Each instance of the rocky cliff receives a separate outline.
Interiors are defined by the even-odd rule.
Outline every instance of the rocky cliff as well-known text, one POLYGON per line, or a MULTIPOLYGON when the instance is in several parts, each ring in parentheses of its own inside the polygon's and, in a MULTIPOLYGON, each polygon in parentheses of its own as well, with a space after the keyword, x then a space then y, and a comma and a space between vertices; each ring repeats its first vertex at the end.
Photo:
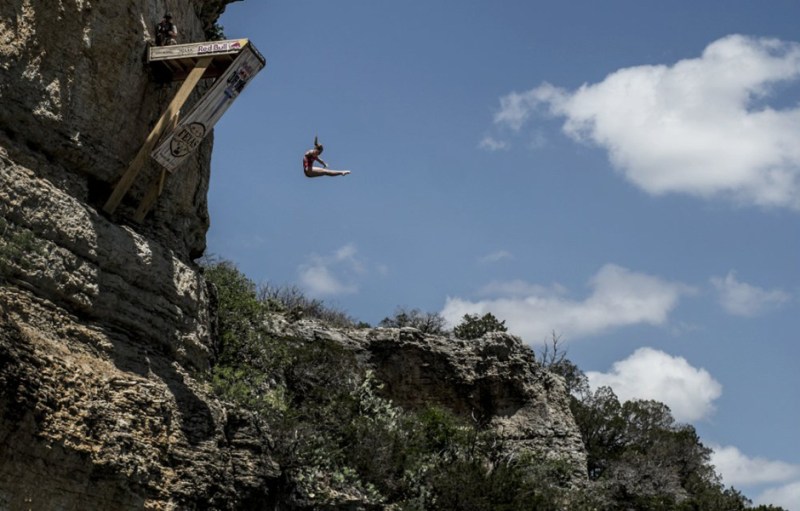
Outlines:
MULTIPOLYGON (((268 489, 282 471, 270 455, 270 433, 259 429, 247 410, 236 410, 217 400, 198 376, 213 363, 215 348, 213 296, 194 260, 204 252, 208 217, 206 201, 212 142, 209 138, 169 181, 153 212, 141 225, 128 221, 157 168, 147 167, 113 217, 101 213, 102 204, 177 88, 156 83, 143 58, 155 24, 167 8, 179 20, 183 41, 201 40, 229 1, 71 0, 9 0, 0 4, 0 364, 0 509, 257 509, 276 504, 268 489)), ((465 414, 477 410, 521 445, 570 459, 578 478, 585 458, 561 382, 536 366, 531 354, 512 337, 502 336, 467 345, 400 330, 337 332, 312 323, 277 321, 275 334, 308 339, 332 338, 353 350, 385 380, 388 397, 409 408, 429 399, 465 414)))
POLYGON ((334 341, 353 351, 365 366, 373 370, 384 385, 383 392, 391 401, 405 409, 417 409, 430 405, 442 406, 467 419, 486 423, 500 432, 501 437, 508 440, 512 450, 529 450, 549 458, 567 461, 572 468, 574 480, 579 481, 585 477, 586 453, 569 406, 569 398, 563 379, 548 372, 535 359, 533 351, 522 343, 518 337, 502 332, 489 333, 478 339, 467 340, 425 334, 414 328, 332 329, 313 321, 290 322, 280 315, 268 322, 269 330, 278 338, 334 341))

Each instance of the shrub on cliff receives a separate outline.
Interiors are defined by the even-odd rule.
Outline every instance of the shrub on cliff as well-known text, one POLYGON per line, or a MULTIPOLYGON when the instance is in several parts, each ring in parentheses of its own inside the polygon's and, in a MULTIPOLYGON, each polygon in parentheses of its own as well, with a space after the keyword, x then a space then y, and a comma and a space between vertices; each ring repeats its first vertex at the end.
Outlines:
POLYGON ((43 253, 43 248, 35 236, 32 231, 18 226, 0 217, 0 280, 11 277, 30 266, 30 258, 36 255, 43 253))
POLYGON ((267 283, 259 287, 257 291, 258 298, 271 311, 284 313, 289 320, 297 320, 303 318, 311 318, 316 319, 334 327, 343 328, 363 326, 344 312, 325 303, 321 300, 307 297, 302 290, 295 286, 279 286, 267 283))
POLYGON ((271 437, 272 454, 284 473, 273 492, 284 497, 286 506, 309 509, 347 507, 358 501, 361 507, 393 506, 403 510, 500 509, 558 509, 556 502, 563 498, 563 486, 569 475, 568 465, 508 453, 498 435, 437 406, 417 411, 402 410, 381 396, 381 386, 372 373, 359 366, 353 353, 333 341, 271 338, 263 327, 265 315, 276 305, 258 294, 255 286, 230 263, 217 263, 206 268, 206 277, 217 286, 220 353, 210 373, 213 386, 222 398, 257 413, 271 437))
POLYGON ((492 313, 487 313, 481 317, 477 314, 465 314, 461 323, 454 328, 453 332, 456 337, 469 340, 479 338, 487 333, 494 332, 506 332, 505 320, 501 321, 497 319, 492 313))
POLYGON ((398 307, 392 317, 385 318, 378 324, 383 327, 396 328, 410 327, 415 328, 426 334, 435 335, 442 335, 446 333, 446 320, 439 313, 429 312, 423 312, 418 309, 407 309, 403 307, 398 307))
MULTIPOLYGON (((592 484, 590 492, 603 503, 601 507, 610 511, 637 510, 688 511, 733 511, 750 509, 750 501, 734 488, 725 488, 710 461, 711 450, 702 444, 692 425, 677 424, 666 404, 651 400, 632 400, 621 403, 610 387, 600 387, 593 392, 583 385, 578 385, 579 392, 572 396, 570 407, 580 430, 587 453, 587 471, 592 484)), ((550 367, 554 370, 567 369, 566 377, 577 378, 572 363, 566 365, 563 361, 550 367)), ((761 507, 756 509, 782 509, 761 507)))
MULTIPOLYGON (((590 392, 584 374, 557 351, 556 336, 551 354, 541 357, 546 366, 571 381, 571 407, 588 453, 589 484, 584 489, 568 488, 571 467, 565 463, 509 452, 498 433, 437 407, 414 411, 401 410, 382 396, 379 382, 359 365, 354 354, 333 341, 272 338, 263 326, 265 316, 274 305, 259 299, 255 286, 230 263, 220 263, 206 269, 206 277, 217 286, 220 352, 210 376, 216 391, 225 399, 255 412, 264 422, 273 446, 270 453, 280 465, 283 476, 273 490, 288 508, 304 509, 367 508, 391 507, 400 510, 573 510, 737 511, 748 509, 749 501, 733 488, 724 488, 709 462, 710 450, 702 445, 693 427, 676 423, 666 405, 653 401, 620 402, 609 387, 590 392)), ((489 331, 505 330, 504 324, 491 315, 470 317, 461 333, 471 339, 489 331)), ((778 511, 782 508, 763 506, 753 509, 778 511)))

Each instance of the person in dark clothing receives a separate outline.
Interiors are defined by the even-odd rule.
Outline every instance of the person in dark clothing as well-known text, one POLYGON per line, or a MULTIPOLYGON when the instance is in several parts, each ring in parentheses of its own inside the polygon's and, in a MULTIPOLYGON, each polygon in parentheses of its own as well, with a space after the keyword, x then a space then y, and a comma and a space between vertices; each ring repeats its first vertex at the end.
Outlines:
POLYGON ((156 45, 161 46, 173 45, 177 44, 177 27, 172 21, 172 15, 168 11, 156 28, 156 45))

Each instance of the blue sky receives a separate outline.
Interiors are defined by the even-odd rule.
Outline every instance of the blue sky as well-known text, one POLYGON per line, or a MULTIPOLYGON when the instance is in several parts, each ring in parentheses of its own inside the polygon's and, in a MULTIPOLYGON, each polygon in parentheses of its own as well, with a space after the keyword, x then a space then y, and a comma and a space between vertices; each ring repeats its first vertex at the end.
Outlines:
POLYGON ((210 195, 209 253, 234 261, 255 282, 295 285, 373 325, 400 306, 440 312, 453 322, 466 313, 492 312, 537 350, 554 329, 563 337, 572 359, 589 374, 593 385, 611 385, 621 398, 651 398, 667 402, 677 419, 696 426, 724 479, 754 500, 800 511, 799 361, 800 221, 800 2, 794 0, 703 2, 578 1, 572 2, 487 1, 379 2, 372 0, 249 1, 230 5, 220 21, 229 37, 249 37, 267 58, 267 66, 216 127, 210 195), (326 147, 323 157, 332 169, 351 169, 349 177, 307 179, 302 173, 301 158, 317 134, 326 147))

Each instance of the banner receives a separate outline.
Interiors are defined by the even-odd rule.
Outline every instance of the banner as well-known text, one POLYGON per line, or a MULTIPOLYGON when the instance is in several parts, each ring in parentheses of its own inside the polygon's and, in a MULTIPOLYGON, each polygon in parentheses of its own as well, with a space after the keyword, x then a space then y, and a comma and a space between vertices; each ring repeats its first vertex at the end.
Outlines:
POLYGON ((263 58, 251 45, 247 45, 230 65, 186 116, 182 116, 177 126, 156 148, 151 155, 157 162, 171 172, 175 170, 191 152, 195 150, 232 103, 251 80, 265 65, 263 58))
POLYGON ((153 62, 178 58, 231 54, 238 54, 248 43, 248 39, 236 39, 234 40, 214 41, 176 45, 162 46, 152 46, 149 50, 148 61, 153 62))

